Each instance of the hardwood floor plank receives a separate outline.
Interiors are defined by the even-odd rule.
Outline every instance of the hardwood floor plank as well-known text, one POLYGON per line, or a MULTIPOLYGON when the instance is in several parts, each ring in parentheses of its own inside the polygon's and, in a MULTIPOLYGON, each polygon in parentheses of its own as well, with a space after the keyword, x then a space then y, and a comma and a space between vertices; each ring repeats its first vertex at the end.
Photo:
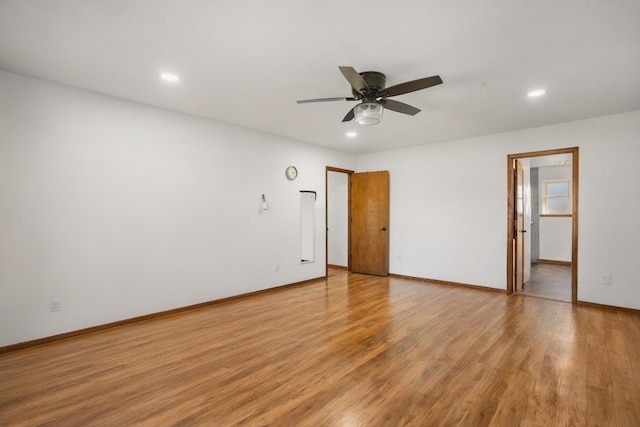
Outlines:
POLYGON ((533 400, 533 388, 537 377, 524 370, 517 370, 512 376, 504 393, 505 398, 500 400, 493 417, 491 425, 500 426, 511 426, 516 421, 521 424, 525 424, 527 419, 536 418, 535 413, 537 403, 533 400))
POLYGON ((372 277, 339 270, 322 280, 240 298, 155 319, 148 319, 54 342, 0 354, 0 426, 182 425, 249 426, 389 426, 404 425, 427 426, 530 426, 570 425, 640 426, 640 317, 635 313, 551 301, 393 277, 372 277))

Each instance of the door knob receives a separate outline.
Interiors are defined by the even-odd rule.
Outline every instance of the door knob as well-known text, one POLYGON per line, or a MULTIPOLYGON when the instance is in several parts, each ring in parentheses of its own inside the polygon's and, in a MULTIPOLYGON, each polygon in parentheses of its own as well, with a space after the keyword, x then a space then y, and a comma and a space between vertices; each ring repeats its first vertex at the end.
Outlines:
POLYGON ((385 227, 383 227, 378 230, 382 231, 386 231, 388 229, 385 227))

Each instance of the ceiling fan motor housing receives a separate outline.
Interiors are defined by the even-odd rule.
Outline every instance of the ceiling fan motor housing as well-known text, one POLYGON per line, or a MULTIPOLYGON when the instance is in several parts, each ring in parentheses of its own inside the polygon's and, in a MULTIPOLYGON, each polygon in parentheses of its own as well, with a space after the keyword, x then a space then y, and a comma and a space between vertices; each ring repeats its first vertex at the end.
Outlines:
POLYGON ((355 98, 360 99, 365 98, 369 99, 374 100, 379 97, 379 92, 385 88, 386 81, 386 77, 383 73, 372 71, 368 71, 364 72, 359 73, 365 81, 369 87, 371 91, 368 95, 371 97, 364 96, 358 92, 354 89, 351 90, 355 98))

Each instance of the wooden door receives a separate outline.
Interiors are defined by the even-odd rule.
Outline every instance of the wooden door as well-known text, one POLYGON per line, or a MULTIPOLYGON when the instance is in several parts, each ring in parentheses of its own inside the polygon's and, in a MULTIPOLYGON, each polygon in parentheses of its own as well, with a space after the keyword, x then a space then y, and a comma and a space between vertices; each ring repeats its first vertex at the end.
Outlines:
POLYGON ((350 242, 351 272, 384 276, 388 275, 389 253, 389 178, 388 171, 379 171, 377 172, 355 173, 349 176, 350 224, 350 242))
POLYGON ((524 281, 524 233, 526 232, 524 228, 524 171, 522 163, 518 160, 515 160, 514 178, 515 206, 514 219, 515 227, 514 231, 515 247, 516 254, 515 259, 515 291, 520 293, 523 289, 524 281))

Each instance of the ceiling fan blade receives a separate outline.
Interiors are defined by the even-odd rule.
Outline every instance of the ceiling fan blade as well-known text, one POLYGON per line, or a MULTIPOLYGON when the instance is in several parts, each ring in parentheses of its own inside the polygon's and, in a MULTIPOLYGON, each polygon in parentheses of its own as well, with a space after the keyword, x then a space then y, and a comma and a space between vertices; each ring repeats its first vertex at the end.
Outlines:
POLYGON ((366 91, 369 91, 369 86, 359 73, 352 67, 344 66, 340 66, 339 69, 350 84, 357 92, 362 94, 366 91))
POLYGON ((397 112, 410 115, 414 115, 420 112, 421 110, 417 108, 407 104, 398 101, 387 99, 383 99, 377 102, 385 107, 384 108, 397 112))
POLYGON ((351 97, 334 97, 332 98, 327 98, 313 99, 301 100, 295 101, 299 104, 310 103, 324 102, 337 101, 354 101, 358 99, 351 97))
POLYGON ((354 107, 346 114, 342 121, 342 122, 346 122, 350 121, 354 119, 354 113, 355 107, 354 107))
POLYGON ((413 81, 407 82, 392 86, 387 88, 382 91, 382 97, 386 97, 395 96, 412 92, 428 88, 443 83, 443 82, 439 75, 435 75, 430 77, 419 79, 413 81))

